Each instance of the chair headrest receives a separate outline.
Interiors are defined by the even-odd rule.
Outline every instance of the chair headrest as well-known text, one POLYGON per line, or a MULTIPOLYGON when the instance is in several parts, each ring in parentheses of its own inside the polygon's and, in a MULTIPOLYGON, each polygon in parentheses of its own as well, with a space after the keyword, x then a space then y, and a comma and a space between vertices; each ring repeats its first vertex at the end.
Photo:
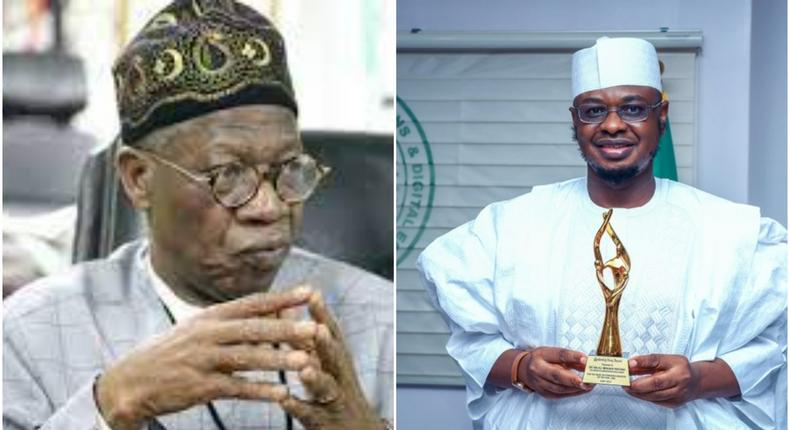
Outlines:
POLYGON ((59 121, 67 121, 75 114, 82 110, 86 105, 87 93, 85 74, 82 61, 76 57, 63 53, 49 52, 47 53, 3 53, 3 105, 4 117, 27 115, 40 115, 49 116, 59 121))

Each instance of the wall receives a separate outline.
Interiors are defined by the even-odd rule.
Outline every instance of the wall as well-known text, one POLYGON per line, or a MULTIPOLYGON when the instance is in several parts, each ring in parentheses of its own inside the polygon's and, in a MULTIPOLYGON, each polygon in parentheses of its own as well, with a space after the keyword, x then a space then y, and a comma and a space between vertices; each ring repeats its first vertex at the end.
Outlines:
POLYGON ((787 44, 787 3, 783 1, 754 1, 752 15, 750 121, 749 184, 749 203, 760 206, 764 215, 772 217, 787 226, 787 144, 787 64, 786 60, 787 44))
POLYGON ((464 388, 460 387, 425 388, 415 387, 398 387, 397 392, 397 419, 396 423, 399 430, 472 430, 472 423, 466 412, 465 406, 466 402, 466 393, 464 388))

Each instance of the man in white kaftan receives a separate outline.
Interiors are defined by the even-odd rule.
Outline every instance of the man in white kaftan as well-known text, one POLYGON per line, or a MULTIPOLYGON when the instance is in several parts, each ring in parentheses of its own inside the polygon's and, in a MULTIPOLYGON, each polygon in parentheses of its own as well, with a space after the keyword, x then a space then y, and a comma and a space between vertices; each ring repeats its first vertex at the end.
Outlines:
POLYGON ((477 427, 489 429, 655 429, 713 429, 786 428, 786 230, 777 222, 760 216, 759 208, 736 204, 671 180, 655 179, 655 190, 643 203, 631 208, 614 207, 611 223, 631 257, 630 278, 619 309, 620 333, 624 354, 630 358, 652 354, 684 355, 691 364, 719 359, 731 368, 741 395, 692 399, 671 409, 633 396, 618 386, 598 385, 572 396, 552 399, 534 391, 492 385, 493 367, 506 351, 552 346, 594 355, 604 318, 605 305, 595 274, 592 243, 607 208, 597 205, 591 197, 591 181, 600 177, 592 165, 588 177, 533 188, 529 194, 487 206, 476 218, 434 241, 421 255, 417 264, 424 277, 429 297, 448 323, 452 333, 446 349, 460 366, 466 381, 468 410, 477 427))
POLYGON ((452 331, 447 351, 457 360, 467 379, 469 414, 488 428, 516 429, 573 428, 746 428, 778 426, 775 405, 785 401, 786 230, 775 221, 760 217, 757 208, 732 203, 676 182, 658 179, 655 196, 641 208, 615 210, 611 222, 632 258, 631 276, 620 306, 620 328, 624 352, 633 355, 657 352, 683 354, 693 361, 722 357, 735 373, 743 393, 737 398, 694 401, 673 410, 631 398, 618 387, 597 386, 590 394, 561 400, 546 400, 535 394, 513 390, 497 391, 484 385, 493 361, 507 348, 557 345, 589 353, 596 349, 604 314, 604 301, 595 277, 591 244, 605 209, 595 205, 587 195, 585 178, 536 188, 526 195, 486 207, 475 220, 456 229, 434 242, 421 256, 419 264, 426 277, 429 294, 447 319, 452 331))

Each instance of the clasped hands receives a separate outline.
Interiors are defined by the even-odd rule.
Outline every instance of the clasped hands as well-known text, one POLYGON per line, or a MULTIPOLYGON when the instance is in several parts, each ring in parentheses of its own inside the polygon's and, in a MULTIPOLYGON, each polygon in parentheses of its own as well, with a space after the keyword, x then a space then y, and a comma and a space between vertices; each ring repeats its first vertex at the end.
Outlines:
MULTIPOLYGON (((675 408, 697 398, 700 384, 700 373, 694 363, 690 363, 686 357, 679 355, 652 354, 633 357, 629 361, 629 370, 632 375, 647 375, 631 381, 631 386, 623 388, 629 395, 664 407, 675 408)), ((592 390, 595 386, 582 383, 582 377, 574 371, 584 372, 586 356, 581 352, 555 347, 537 347, 522 362, 518 370, 519 380, 525 383, 527 387, 543 397, 554 399, 582 395, 592 390)))
POLYGON ((146 421, 158 416, 179 411, 217 399, 255 399, 276 402, 307 429, 374 429, 381 426, 379 419, 369 406, 358 383, 352 360, 344 343, 340 328, 329 312, 320 294, 304 286, 284 292, 256 294, 206 308, 195 317, 175 325, 172 329, 136 348, 105 371, 95 384, 96 401, 102 415, 113 430, 139 429, 146 421), (277 383, 252 381, 234 373, 251 370, 274 371, 296 371, 311 399, 298 399, 289 393, 287 386, 277 383), (311 319, 301 321, 283 316, 294 315, 302 306, 307 306, 311 319), (275 348, 275 344, 289 346, 275 348))

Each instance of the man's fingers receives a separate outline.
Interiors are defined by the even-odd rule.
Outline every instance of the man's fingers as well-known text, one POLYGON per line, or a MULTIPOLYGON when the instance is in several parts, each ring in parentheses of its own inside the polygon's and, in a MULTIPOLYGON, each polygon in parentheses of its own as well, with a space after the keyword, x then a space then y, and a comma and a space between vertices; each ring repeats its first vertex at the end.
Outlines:
POLYGON ((634 394, 644 394, 668 389, 677 385, 675 381, 668 375, 664 371, 653 375, 634 379, 627 391, 634 394))
POLYGON ((558 365, 545 362, 535 364, 535 371, 536 375, 545 379, 555 384, 564 386, 577 388, 581 387, 582 381, 581 376, 573 372, 558 365))
POLYGON ((296 307, 292 307, 288 308, 285 308, 280 311, 277 316, 278 318, 288 320, 300 320, 306 317, 305 309, 296 307))
POLYGON ((561 348, 541 348, 538 355, 546 362, 560 364, 580 371, 584 369, 584 364, 586 359, 586 355, 580 352, 561 348))
POLYGON ((353 379, 353 367, 343 342, 343 336, 342 331, 327 307, 320 292, 315 292, 312 296, 308 305, 308 309, 313 319, 319 323, 316 338, 316 351, 322 363, 323 369, 333 376, 342 384, 350 377, 353 379))
POLYGON ((340 328, 328 309, 320 291, 314 291, 309 299, 308 308, 310 314, 315 321, 328 327, 332 335, 336 338, 340 339, 342 335, 340 328))
POLYGON ((573 365, 584 364, 582 359, 586 357, 583 353, 576 351, 560 348, 553 348, 549 353, 547 357, 547 361, 568 365, 573 365))
POLYGON ((290 396, 279 402, 284 411, 294 417, 301 422, 304 427, 309 429, 318 428, 325 413, 320 406, 290 396))
POLYGON ((587 392, 593 388, 584 389, 579 386, 570 386, 560 383, 555 382, 555 378, 551 377, 546 378, 544 375, 535 375, 535 379, 533 384, 531 384, 531 388, 541 393, 543 396, 551 398, 558 398, 582 394, 587 392))
POLYGON ((316 352, 321 362, 321 368, 340 381, 343 375, 342 363, 347 359, 346 354, 341 343, 333 337, 328 327, 324 325, 319 325, 317 330, 316 343, 316 352))
POLYGON ((298 371, 310 365, 317 365, 317 361, 306 352, 297 350, 293 351, 284 351, 264 346, 248 345, 235 345, 216 348, 213 353, 209 353, 205 363, 207 368, 227 373, 236 371, 255 370, 287 370, 298 371))
POLYGON ((218 374, 214 374, 208 381, 205 401, 208 401, 221 398, 233 398, 251 400, 265 400, 278 402, 288 397, 289 393, 288 387, 284 385, 264 382, 253 382, 240 377, 218 374))
MULTIPOLYGON (((581 375, 558 364, 554 364, 544 361, 535 363, 533 369, 528 369, 528 372, 532 372, 535 376, 544 380, 554 385, 569 388, 573 390, 578 390, 589 391, 591 387, 583 384, 581 375)), ((569 392, 566 389, 561 392, 569 392)), ((561 391, 553 390, 558 393, 561 391)))
MULTIPOLYGON (((570 370, 564 367, 565 363, 560 358, 559 350, 557 350, 556 358, 559 363, 557 364, 544 360, 532 362, 533 367, 527 370, 534 375, 534 385, 532 388, 540 392, 548 397, 564 397, 586 393, 593 388, 589 386, 583 385, 581 376, 570 370)), ((561 357, 567 360, 574 360, 574 355, 561 357)), ((568 352, 572 353, 574 351, 564 350, 568 352)))
POLYGON ((212 322, 210 327, 204 331, 203 335, 205 339, 213 343, 221 344, 254 343, 270 342, 268 343, 287 342, 298 345, 306 343, 312 343, 317 333, 317 324, 311 321, 293 321, 265 318, 250 318, 246 319, 212 322))
POLYGON ((643 374, 652 373, 662 368, 662 360, 660 354, 648 354, 650 355, 636 356, 629 360, 629 370, 634 374, 643 374))
POLYGON ((324 404, 336 400, 340 394, 340 390, 335 379, 328 374, 310 366, 303 368, 298 374, 302 383, 307 390, 311 395, 313 400, 320 404, 324 404))
POLYGON ((203 312, 201 316, 210 318, 223 319, 228 319, 247 318, 276 313, 287 308, 306 304, 312 295, 313 291, 307 286, 303 285, 287 291, 270 293, 256 293, 239 299, 209 307, 203 312))

